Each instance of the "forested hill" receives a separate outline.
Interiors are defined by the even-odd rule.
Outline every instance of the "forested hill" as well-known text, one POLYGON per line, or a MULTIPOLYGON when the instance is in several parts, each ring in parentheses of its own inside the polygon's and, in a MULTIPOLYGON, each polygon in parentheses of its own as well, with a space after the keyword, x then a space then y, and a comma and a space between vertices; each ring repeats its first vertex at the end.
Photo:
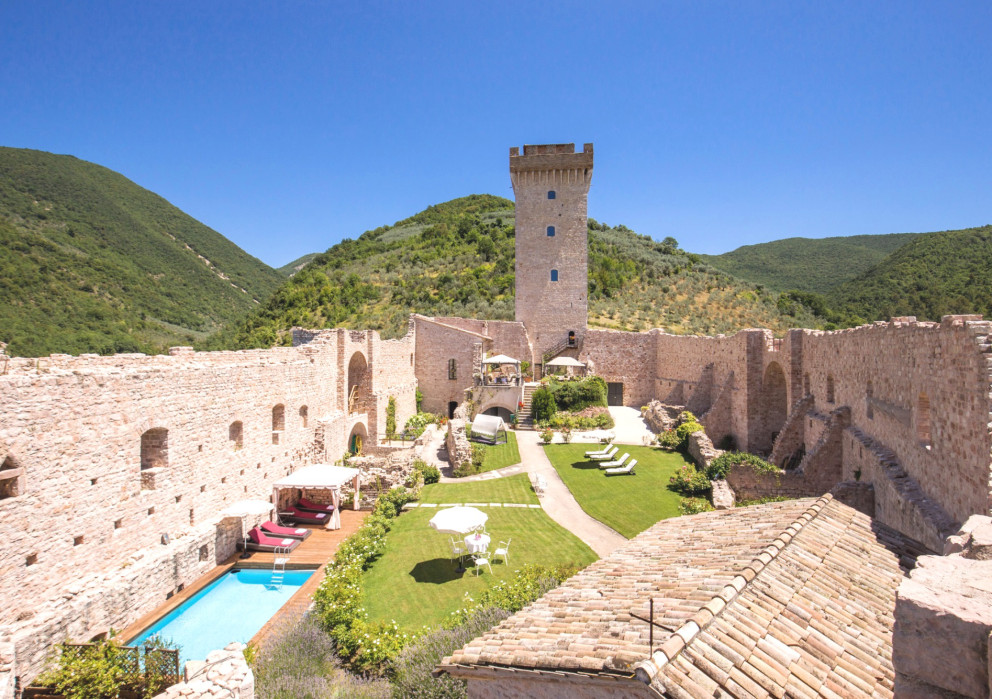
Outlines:
POLYGON ((851 322, 884 319, 893 316, 915 315, 920 319, 938 321, 945 314, 980 313, 992 319, 992 225, 982 227, 933 233, 920 235, 888 256, 884 261, 856 278, 838 286, 826 296, 826 304, 851 322))
POLYGON ((284 277, 225 238, 157 196, 109 169, 71 157, 30 150, 0 147, 0 340, 9 343, 8 354, 39 357, 53 352, 80 353, 87 352, 160 351, 171 345, 191 344, 268 298, 284 277))
MULTIPOLYGON (((346 240, 318 255, 280 287, 268 302, 202 345, 208 349, 260 347, 290 343, 288 331, 293 325, 311 328, 349 327, 378 329, 386 338, 404 334, 410 312, 494 319, 514 318, 514 217, 512 201, 490 195, 472 195, 434 206, 395 224, 368 231, 355 240, 346 240)), ((589 294, 591 326, 636 330, 663 327, 675 333, 728 333, 744 327, 767 327, 781 332, 789 327, 814 325, 816 319, 800 304, 785 304, 795 315, 780 311, 778 294, 764 291, 701 263, 698 256, 686 254, 672 238, 660 243, 620 226, 612 227, 589 219, 589 294)))
POLYGON ((825 294, 835 287, 864 273, 881 262, 893 252, 923 234, 906 233, 882 235, 864 235, 816 239, 790 238, 741 247, 720 255, 701 255, 702 259, 713 266, 740 278, 780 291, 795 290, 825 294))

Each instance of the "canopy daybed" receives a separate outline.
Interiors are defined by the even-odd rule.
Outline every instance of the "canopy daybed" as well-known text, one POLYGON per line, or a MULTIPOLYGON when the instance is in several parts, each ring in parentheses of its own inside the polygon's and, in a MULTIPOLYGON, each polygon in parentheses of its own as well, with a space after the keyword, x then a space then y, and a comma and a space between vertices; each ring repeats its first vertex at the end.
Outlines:
POLYGON ((328 493, 334 508, 326 525, 326 529, 340 529, 340 515, 341 487, 349 482, 353 482, 354 494, 354 509, 359 510, 360 478, 360 471, 354 468, 324 464, 318 464, 304 467, 273 483, 273 501, 279 511, 285 510, 307 491, 328 493), (297 489, 300 494, 293 494, 297 489))

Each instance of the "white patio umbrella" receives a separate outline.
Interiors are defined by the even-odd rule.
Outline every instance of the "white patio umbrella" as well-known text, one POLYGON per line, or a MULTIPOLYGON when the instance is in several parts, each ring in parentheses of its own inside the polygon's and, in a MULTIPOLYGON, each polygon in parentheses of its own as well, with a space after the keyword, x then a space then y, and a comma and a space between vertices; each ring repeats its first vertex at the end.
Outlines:
POLYGON ((440 510, 429 522, 430 526, 440 533, 464 535, 475 530, 483 527, 488 519, 488 515, 473 507, 458 506, 440 510))

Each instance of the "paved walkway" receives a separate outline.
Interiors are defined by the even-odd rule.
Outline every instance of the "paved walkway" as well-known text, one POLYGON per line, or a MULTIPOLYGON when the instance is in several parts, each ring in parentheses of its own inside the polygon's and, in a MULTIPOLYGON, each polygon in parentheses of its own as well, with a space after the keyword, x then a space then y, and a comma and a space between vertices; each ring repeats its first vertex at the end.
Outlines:
POLYGON ((537 432, 529 431, 518 431, 517 436, 518 447, 527 472, 533 476, 542 475, 547 485, 544 495, 541 499, 544 510, 553 520, 577 536, 594 550, 599 557, 604 557, 628 540, 614 530, 585 513, 559 476, 545 454, 537 432))

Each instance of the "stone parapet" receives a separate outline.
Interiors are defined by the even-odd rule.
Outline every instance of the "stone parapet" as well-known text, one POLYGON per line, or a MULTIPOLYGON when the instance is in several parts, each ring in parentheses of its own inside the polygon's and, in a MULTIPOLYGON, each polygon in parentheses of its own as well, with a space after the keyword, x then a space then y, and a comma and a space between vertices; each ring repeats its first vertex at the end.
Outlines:
POLYGON ((446 442, 449 462, 453 468, 457 468, 460 464, 471 463, 472 457, 472 449, 466 433, 466 420, 462 418, 449 420, 446 442))
MULTIPOLYGON (((992 560, 971 557, 976 553, 967 549, 944 557, 926 556, 920 557, 915 568, 899 586, 896 603, 892 655, 896 676, 896 696, 961 696, 976 699, 985 699, 990 696, 990 635, 992 631, 992 560)), ((968 535, 992 539, 992 519, 983 516, 968 535)))

